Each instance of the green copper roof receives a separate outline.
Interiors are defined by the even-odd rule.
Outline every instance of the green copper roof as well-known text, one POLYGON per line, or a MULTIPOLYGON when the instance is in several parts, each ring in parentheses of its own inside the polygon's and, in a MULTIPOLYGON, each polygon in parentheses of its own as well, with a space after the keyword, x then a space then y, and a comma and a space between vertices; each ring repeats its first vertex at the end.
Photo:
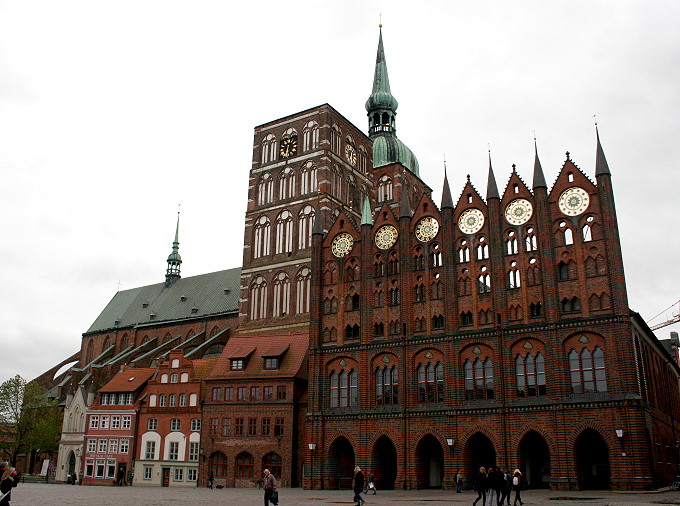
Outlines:
POLYGON ((370 203, 368 197, 365 197, 363 206, 362 213, 361 225, 373 225, 372 213, 370 203))
POLYGON ((373 142, 373 164, 374 168, 390 164, 390 163, 399 162, 419 177, 419 165, 417 159, 413 153, 403 142, 393 135, 382 135, 375 138, 373 142))
POLYGON ((365 104, 369 120, 369 136, 373 142, 373 167, 375 168, 397 162, 402 164, 419 178, 419 169, 417 159, 411 150, 396 137, 395 119, 398 102, 391 93, 383 45, 382 30, 380 30, 379 40, 372 92, 365 104))
POLYGON ((376 109, 386 109, 395 112, 398 106, 396 98, 391 94, 382 38, 382 32, 380 29, 379 41, 374 78, 372 93, 369 97, 365 105, 367 112, 371 112, 376 109))

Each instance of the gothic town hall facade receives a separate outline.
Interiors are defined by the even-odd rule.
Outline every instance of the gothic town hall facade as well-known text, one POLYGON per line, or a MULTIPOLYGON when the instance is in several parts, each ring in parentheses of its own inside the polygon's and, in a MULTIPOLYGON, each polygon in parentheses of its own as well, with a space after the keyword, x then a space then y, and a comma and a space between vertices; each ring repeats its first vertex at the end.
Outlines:
MULTIPOLYGON (((272 467, 282 482, 317 489, 350 487, 355 464, 374 475, 378 489, 453 488, 455 472, 462 471, 468 485, 480 465, 522 469, 530 487, 642 489, 668 483, 677 473, 680 432, 677 426, 679 369, 638 314, 629 310, 610 169, 596 131, 594 179, 579 168, 569 153, 549 187, 536 149, 532 182, 528 184, 513 170, 500 188, 490 160, 485 194, 468 179, 453 192, 445 174, 441 202, 433 202, 431 188, 421 179, 416 155, 396 136, 396 100, 391 93, 381 33, 379 41, 373 88, 367 102, 368 136, 327 103, 256 127, 246 215, 243 265, 229 297, 239 296, 210 343, 222 350, 213 371, 203 381, 200 484, 211 471, 229 486, 243 486, 243 477, 258 476, 262 466, 272 467)), ((103 331, 82 341, 99 353, 103 331)), ((190 358, 204 358, 201 346, 191 349, 190 358)))

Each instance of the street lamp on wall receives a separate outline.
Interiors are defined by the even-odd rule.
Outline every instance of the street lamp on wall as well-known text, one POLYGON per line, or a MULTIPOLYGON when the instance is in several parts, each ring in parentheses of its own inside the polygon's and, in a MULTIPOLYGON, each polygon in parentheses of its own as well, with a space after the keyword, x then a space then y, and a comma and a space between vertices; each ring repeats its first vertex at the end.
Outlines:
POLYGON ((314 484, 313 486, 314 478, 314 474, 313 476, 314 470, 313 471, 314 463, 314 454, 317 447, 317 443, 308 443, 308 448, 310 451, 310 489, 314 490, 314 484))
POLYGON ((624 435, 624 430, 622 429, 615 429, 616 436, 620 439, 622 439, 624 435))
POLYGON ((446 440, 447 444, 451 450, 453 447, 455 442, 454 438, 447 438, 446 440))

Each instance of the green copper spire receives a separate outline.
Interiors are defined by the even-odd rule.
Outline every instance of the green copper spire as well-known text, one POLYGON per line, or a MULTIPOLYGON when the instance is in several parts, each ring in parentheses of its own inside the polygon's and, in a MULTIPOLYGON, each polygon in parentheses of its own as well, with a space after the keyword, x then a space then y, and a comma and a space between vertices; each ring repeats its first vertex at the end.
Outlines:
POLYGON ((394 115, 396 115, 396 110, 398 106, 398 102, 391 93, 386 63, 383 44, 382 31, 380 27, 379 41, 372 93, 369 97, 365 105, 367 112, 371 113, 373 111, 379 109, 392 113, 391 123, 383 126, 394 128, 394 115))
POLYGON ((182 260, 179 251, 178 231, 179 227, 179 218, 180 212, 178 212, 176 231, 171 254, 168 256, 167 261, 168 266, 166 272, 166 286, 170 285, 181 278, 180 271, 182 260))
POLYGON ((362 214, 361 225, 368 225, 372 226, 373 222, 371 208, 368 196, 366 196, 364 200, 362 214))
POLYGON ((369 136, 373 142, 373 164, 374 168, 398 162, 404 166, 417 176, 419 176, 418 162, 412 151, 402 142, 397 138, 396 133, 395 119, 398 102, 391 92, 388 75, 383 44, 381 24, 372 92, 365 104, 369 121, 369 136))

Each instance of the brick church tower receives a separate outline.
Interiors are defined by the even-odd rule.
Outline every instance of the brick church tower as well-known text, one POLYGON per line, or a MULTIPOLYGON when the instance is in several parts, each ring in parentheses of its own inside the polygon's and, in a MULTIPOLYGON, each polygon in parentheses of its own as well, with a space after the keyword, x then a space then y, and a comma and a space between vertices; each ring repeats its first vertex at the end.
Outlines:
POLYGON ((325 223, 330 223, 332 210, 340 209, 357 219, 360 215, 362 199, 373 192, 371 142, 365 135, 328 104, 320 106, 255 127, 253 163, 250 173, 245 229, 243 267, 241 279, 240 318, 240 335, 307 330, 309 322, 311 273, 310 264, 312 230, 316 215, 320 212, 325 223))

